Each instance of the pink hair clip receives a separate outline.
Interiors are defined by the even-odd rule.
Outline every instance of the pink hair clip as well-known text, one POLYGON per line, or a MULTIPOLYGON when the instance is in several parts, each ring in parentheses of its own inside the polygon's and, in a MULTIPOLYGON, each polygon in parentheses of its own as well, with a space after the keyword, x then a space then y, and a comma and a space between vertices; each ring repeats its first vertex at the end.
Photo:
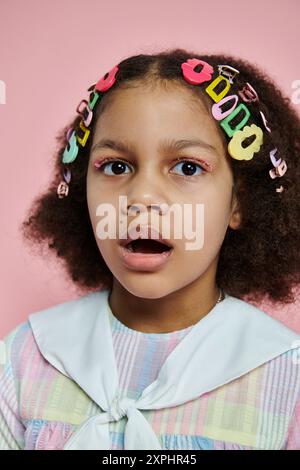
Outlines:
POLYGON ((66 136, 67 140, 69 140, 73 131, 73 129, 71 126, 67 131, 66 136))
POLYGON ((69 191, 69 184, 71 180, 71 172, 69 168, 65 168, 63 173, 64 179, 66 181, 61 181, 58 186, 57 188, 57 192, 58 196, 60 199, 65 197, 68 195, 69 191))
POLYGON ((245 86, 241 89, 243 90, 238 90, 238 93, 245 103, 246 102, 258 102, 259 100, 257 92, 254 89, 251 85, 247 82, 245 86))
POLYGON ((269 172, 270 177, 273 179, 274 179, 277 177, 282 177, 285 173, 287 169, 287 165, 285 160, 282 160, 279 165, 275 168, 271 169, 269 172))
POLYGON ((57 188, 57 193, 59 198, 61 199, 67 196, 69 191, 69 187, 67 183, 65 181, 61 181, 63 182, 60 182, 57 188))
POLYGON ((93 111, 89 108, 89 102, 88 104, 87 100, 83 99, 78 105, 76 109, 77 113, 79 113, 82 117, 83 118, 82 120, 85 126, 88 127, 90 124, 92 120, 93 115, 93 111), (82 106, 83 104, 83 108, 82 106))
POLYGON ((211 80, 214 71, 212 66, 205 62, 199 59, 193 58, 194 59, 189 59, 181 65, 182 72, 185 79, 189 84, 196 85, 202 84, 204 82, 211 80), (195 72, 195 68, 199 65, 203 66, 200 72, 195 72))
POLYGON ((99 79, 95 86, 95 90, 98 91, 104 92, 111 88, 112 86, 116 81, 116 75, 119 69, 118 65, 115 65, 112 69, 99 79))

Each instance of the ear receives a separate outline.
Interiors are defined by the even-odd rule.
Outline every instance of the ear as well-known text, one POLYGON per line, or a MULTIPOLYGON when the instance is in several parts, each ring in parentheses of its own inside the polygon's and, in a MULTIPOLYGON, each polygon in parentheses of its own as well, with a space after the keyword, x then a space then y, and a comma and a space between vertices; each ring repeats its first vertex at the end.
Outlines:
POLYGON ((232 195, 231 210, 231 214, 229 222, 229 227, 235 230, 239 229, 241 225, 242 217, 239 202, 237 198, 235 185, 233 185, 232 195))

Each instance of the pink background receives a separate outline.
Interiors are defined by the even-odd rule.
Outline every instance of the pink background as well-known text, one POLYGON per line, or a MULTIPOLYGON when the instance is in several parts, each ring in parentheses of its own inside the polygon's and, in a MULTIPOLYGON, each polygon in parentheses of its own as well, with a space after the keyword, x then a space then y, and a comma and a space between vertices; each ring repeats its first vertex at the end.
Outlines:
MULTIPOLYGON (((0 79, 6 83, 6 103, 0 105, 1 134, 1 212, 3 219, 1 234, 1 276, 0 337, 27 318, 28 314, 78 296, 75 286, 67 280, 61 267, 52 259, 34 256, 20 238, 18 228, 33 198, 47 185, 51 160, 56 147, 55 134, 74 114, 77 105, 82 98, 86 98, 86 89, 115 64, 129 55, 154 52, 166 47, 182 47, 201 52, 227 52, 246 58, 265 68, 290 99, 293 91, 291 85, 294 80, 300 79, 299 55, 300 33, 299 25, 300 5, 299 0, 252 0, 248 2, 237 0, 216 1, 186 0, 182 1, 166 0, 132 0, 108 2, 92 0, 0 0, 0 79)), ((286 307, 261 304, 263 309, 300 332, 299 302, 286 307)), ((293 105, 300 110, 300 105, 293 105)))

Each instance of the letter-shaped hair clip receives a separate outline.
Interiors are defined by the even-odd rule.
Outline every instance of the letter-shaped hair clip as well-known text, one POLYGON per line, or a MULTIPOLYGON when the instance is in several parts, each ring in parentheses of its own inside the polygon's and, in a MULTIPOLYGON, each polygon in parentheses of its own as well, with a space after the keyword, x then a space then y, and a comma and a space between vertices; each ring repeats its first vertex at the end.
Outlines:
POLYGON ((95 90, 97 91, 104 92, 111 88, 112 86, 116 81, 116 75, 119 69, 118 65, 116 65, 108 72, 102 77, 98 81, 95 86, 95 90))
POLYGON ((90 134, 90 130, 85 127, 83 123, 83 121, 81 121, 79 125, 79 127, 83 132, 83 137, 79 137, 77 136, 78 143, 83 147, 84 147, 88 138, 90 134))
POLYGON ((67 140, 69 140, 74 129, 71 127, 67 130, 66 136, 67 140))
POLYGON ((273 148, 275 149, 271 150, 269 154, 270 158, 271 161, 274 167, 276 167, 281 163, 282 159, 280 157, 277 161, 275 156, 278 150, 277 148, 273 148))
POLYGON ((231 85, 229 81, 226 77, 220 75, 214 79, 205 89, 206 93, 211 97, 214 102, 218 102, 224 98, 230 89, 231 85), (219 83, 223 83, 221 84, 224 85, 223 90, 216 93, 215 90, 219 83))
POLYGON ((285 160, 282 160, 277 167, 270 170, 269 173, 270 177, 273 179, 277 177, 282 177, 285 173, 287 169, 287 165, 285 160))
POLYGON ((253 124, 249 126, 246 126, 241 130, 236 131, 233 136, 228 145, 228 151, 232 158, 239 160, 252 160, 254 153, 258 152, 263 142, 263 132, 260 127, 253 124), (257 137, 251 144, 246 147, 242 146, 243 141, 248 137, 252 136, 253 134, 257 137))
POLYGON ((260 112, 263 122, 264 126, 269 133, 271 133, 271 130, 269 126, 268 127, 268 123, 263 112, 261 110, 260 112))
POLYGON ((64 179, 67 182, 65 183, 70 183, 71 179, 71 172, 69 168, 65 168, 63 173, 64 179))
POLYGON ((89 108, 92 110, 94 109, 95 105, 97 102, 100 96, 100 94, 96 92, 92 91, 89 98, 90 100, 88 104, 89 108))
POLYGON ((93 114, 92 110, 90 109, 89 108, 88 103, 84 98, 78 105, 76 109, 77 113, 78 113, 82 116, 84 125, 87 127, 89 126, 92 120, 93 114))
POLYGON ((229 115, 220 122, 221 127, 222 127, 229 137, 232 137, 236 131, 241 129, 246 123, 251 115, 250 112, 246 106, 242 103, 240 103, 229 115), (234 128, 231 127, 230 123, 234 118, 237 115, 242 111, 244 115, 244 116, 241 122, 234 128))
POLYGON ((78 105, 76 109, 76 112, 80 114, 81 116, 83 115, 83 111, 84 109, 88 104, 87 100, 83 99, 82 99, 78 105))
POLYGON ((79 150, 77 142, 75 130, 73 130, 70 127, 67 133, 68 138, 68 142, 65 149, 63 154, 62 161, 64 163, 69 163, 73 162, 76 158, 79 150))
POLYGON ((242 89, 243 90, 238 90, 238 93, 244 102, 255 102, 259 101, 259 98, 257 93, 251 85, 247 82, 242 89))
POLYGON ((239 70, 236 69, 231 66, 227 65, 218 65, 218 69, 219 75, 223 75, 224 76, 228 79, 231 84, 233 84, 233 79, 234 79, 236 75, 240 73, 239 70))
POLYGON ((236 95, 229 95, 213 105, 212 108, 212 113, 213 117, 217 120, 221 120, 226 117, 235 109, 238 102, 238 96, 236 95), (222 112, 222 111, 221 107, 227 102, 233 101, 231 100, 234 100, 234 102, 230 108, 226 111, 222 112))
POLYGON ((61 181, 58 186, 57 188, 57 192, 58 196, 60 199, 65 197, 67 196, 69 192, 69 188, 68 184, 70 183, 71 179, 71 172, 69 168, 65 168, 63 173, 64 179, 66 181, 61 181))
POLYGON ((65 181, 61 181, 58 186, 57 189, 57 193, 59 198, 61 199, 67 196, 69 191, 69 187, 67 183, 65 181))
POLYGON ((277 148, 273 148, 275 149, 271 150, 269 156, 274 168, 269 171, 269 174, 272 179, 274 179, 277 177, 282 177, 285 173, 287 169, 287 165, 286 161, 279 158, 277 161, 275 155, 277 152, 277 148))
POLYGON ((186 59, 188 60, 180 65, 182 70, 183 76, 187 82, 193 85, 198 85, 204 82, 211 80, 214 71, 213 67, 204 61, 195 58, 191 59, 186 59), (202 65, 203 67, 200 72, 196 72, 194 69, 199 65, 202 65))

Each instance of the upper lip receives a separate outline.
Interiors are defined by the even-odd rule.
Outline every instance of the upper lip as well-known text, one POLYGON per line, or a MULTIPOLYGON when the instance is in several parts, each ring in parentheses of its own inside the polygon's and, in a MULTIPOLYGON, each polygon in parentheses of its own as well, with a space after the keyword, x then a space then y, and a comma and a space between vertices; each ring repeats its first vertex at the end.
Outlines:
POLYGON ((119 242, 121 246, 125 246, 131 242, 137 239, 149 239, 159 241, 165 244, 171 248, 173 248, 173 246, 169 240, 163 237, 162 237, 161 233, 157 231, 157 230, 150 226, 145 226, 145 225, 140 227, 140 232, 133 230, 131 234, 130 231, 124 239, 123 235, 119 240, 119 242))

